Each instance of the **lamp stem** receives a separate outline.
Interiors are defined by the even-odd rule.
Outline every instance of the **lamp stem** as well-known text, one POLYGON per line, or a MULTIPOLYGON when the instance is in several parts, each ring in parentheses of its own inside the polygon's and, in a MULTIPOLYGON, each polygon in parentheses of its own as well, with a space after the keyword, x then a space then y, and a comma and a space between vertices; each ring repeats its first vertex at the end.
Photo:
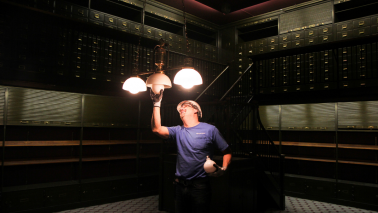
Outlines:
POLYGON ((189 51, 189 45, 187 33, 186 19, 186 15, 185 10, 184 0, 182 0, 183 8, 184 25, 184 30, 186 42, 187 51, 186 55, 186 57, 189 51))

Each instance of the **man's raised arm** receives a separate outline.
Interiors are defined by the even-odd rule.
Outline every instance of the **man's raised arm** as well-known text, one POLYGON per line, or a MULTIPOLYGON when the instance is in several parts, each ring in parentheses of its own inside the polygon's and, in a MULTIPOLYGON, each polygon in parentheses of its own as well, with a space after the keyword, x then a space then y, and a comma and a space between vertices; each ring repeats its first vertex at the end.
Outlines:
POLYGON ((169 132, 167 127, 163 126, 161 126, 161 119, 160 110, 161 102, 163 95, 163 88, 160 92, 160 94, 154 94, 152 90, 150 90, 150 95, 153 102, 153 112, 151 122, 151 128, 154 133, 160 137, 164 139, 167 139, 169 135, 169 132))

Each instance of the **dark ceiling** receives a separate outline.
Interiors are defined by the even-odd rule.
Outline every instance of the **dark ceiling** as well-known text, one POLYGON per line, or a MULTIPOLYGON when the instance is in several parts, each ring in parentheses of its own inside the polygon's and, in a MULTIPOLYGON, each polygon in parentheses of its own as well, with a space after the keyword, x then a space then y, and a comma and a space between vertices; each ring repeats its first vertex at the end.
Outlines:
MULTIPOLYGON (((302 3, 311 0, 184 0, 185 7, 185 11, 188 13, 219 25, 221 25, 233 22, 255 16, 259 15, 291 6, 302 3)), ((183 7, 182 0, 156 0, 162 3, 178 9, 182 11, 183 7)))

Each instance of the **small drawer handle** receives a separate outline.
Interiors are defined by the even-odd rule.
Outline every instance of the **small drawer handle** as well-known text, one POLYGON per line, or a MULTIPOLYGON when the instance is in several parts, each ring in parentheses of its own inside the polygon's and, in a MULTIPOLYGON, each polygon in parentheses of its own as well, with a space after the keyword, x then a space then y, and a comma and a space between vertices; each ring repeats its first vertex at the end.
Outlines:
POLYGON ((283 44, 283 48, 287 48, 287 44, 283 44))
POLYGON ((296 34, 295 38, 296 36, 296 38, 300 38, 300 34, 296 34))
POLYGON ((314 33, 315 32, 311 31, 309 33, 310 36, 314 35, 314 33))
POLYGON ((95 14, 95 18, 99 19, 99 14, 95 14))
POLYGON ((364 21, 360 21, 359 24, 359 26, 362 26, 366 23, 364 21))
POLYGON ((296 46, 300 46, 300 42, 296 42, 296 46))
POLYGON ((347 33, 343 33, 342 36, 344 38, 348 36, 348 34, 347 33))
POLYGON ((323 33, 327 33, 328 32, 328 28, 324 28, 323 31, 323 33))
POLYGON ((283 36, 283 41, 288 41, 286 40, 288 39, 286 35, 284 38, 283 36))
POLYGON ((127 22, 123 22, 122 24, 123 26, 127 26, 127 22))
POLYGON ((271 39, 271 43, 275 43, 275 39, 271 39))
POLYGON ((359 31, 359 35, 361 35, 365 33, 365 30, 363 29, 359 31))
POLYGON ((309 43, 313 43, 314 41, 315 40, 311 39, 310 38, 309 43))
POLYGON ((328 41, 328 36, 324 36, 323 39, 323 41, 328 41))
POLYGON ((113 23, 114 22, 113 18, 109 18, 109 22, 113 23))
POLYGON ((347 25, 342 25, 342 29, 347 29, 347 25))

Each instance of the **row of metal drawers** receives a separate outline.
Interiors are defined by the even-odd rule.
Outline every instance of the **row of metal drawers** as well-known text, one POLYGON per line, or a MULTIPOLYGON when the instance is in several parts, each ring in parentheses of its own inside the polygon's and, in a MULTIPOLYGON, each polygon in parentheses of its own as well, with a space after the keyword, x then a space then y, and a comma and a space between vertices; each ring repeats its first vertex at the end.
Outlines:
POLYGON ((276 36, 243 43, 236 46, 238 56, 247 55, 252 55, 261 54, 274 51, 306 46, 330 42, 336 40, 341 40, 378 34, 378 16, 373 16, 339 23, 313 28, 309 28, 301 31, 293 32, 276 36))
MULTIPOLYGON (((79 20, 79 21, 88 22, 133 34, 140 35, 152 39, 158 40, 163 39, 170 44, 170 50, 181 53, 187 54, 191 56, 203 58, 207 60, 218 61, 218 48, 212 45, 189 39, 188 40, 189 51, 187 51, 185 38, 183 36, 161 30, 150 26, 145 25, 142 30, 142 24, 98 11, 92 10, 63 1, 48 1, 40 0, 42 1, 20 2, 20 3, 31 7, 35 7, 39 8, 39 5, 43 5, 43 8, 51 8, 47 11, 61 15, 79 20)), ((37 26, 41 26, 38 24, 32 27, 33 23, 26 20, 16 20, 9 16, 5 15, 0 15, 0 25, 6 28, 13 25, 21 24, 20 29, 29 29, 29 32, 40 32, 35 30, 37 26)), ((9 30, 1 30, 0 39, 4 34, 8 37, 12 36, 9 30)), ((24 33, 17 33, 16 35, 22 36, 24 33)), ((49 34, 51 29, 47 29, 47 33, 49 34)), ((104 41, 98 40, 99 44, 104 41)), ((48 39, 56 39, 54 38, 50 38, 47 36, 48 39)))

